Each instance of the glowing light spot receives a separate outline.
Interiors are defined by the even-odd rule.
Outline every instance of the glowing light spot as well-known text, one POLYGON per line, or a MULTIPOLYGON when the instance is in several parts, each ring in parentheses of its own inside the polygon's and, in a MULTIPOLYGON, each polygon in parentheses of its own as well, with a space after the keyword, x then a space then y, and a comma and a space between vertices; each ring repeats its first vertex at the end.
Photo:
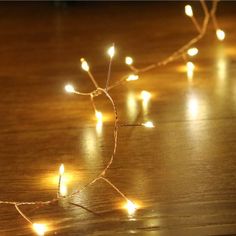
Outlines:
POLYGON ((33 226, 34 231, 36 232, 38 236, 44 236, 46 231, 47 231, 47 229, 46 225, 37 223, 34 223, 33 226))
POLYGON ((84 58, 81 58, 81 68, 85 71, 89 71, 89 66, 87 62, 84 58))
POLYGON ((194 70, 195 67, 193 63, 191 62, 187 62, 187 64, 186 65, 188 70, 194 70))
POLYGON ((191 6, 190 5, 186 5, 185 8, 185 14, 190 17, 193 17, 193 11, 191 6))
POLYGON ((196 47, 188 49, 187 53, 188 55, 193 57, 194 56, 198 54, 198 49, 196 47))
POLYGON ((102 121, 98 121, 96 125, 96 130, 98 134, 101 134, 103 125, 103 122, 102 121))
POLYGON ((101 112, 97 111, 95 111, 95 115, 97 119, 98 122, 102 122, 103 116, 101 112))
POLYGON ((187 73, 187 77, 190 79, 192 79, 195 67, 193 63, 192 62, 188 62, 186 63, 187 73))
POLYGON ((225 38, 225 32, 223 30, 219 29, 216 30, 216 35, 218 39, 218 40, 223 41, 225 38))
POLYGON ((131 74, 131 76, 130 74, 126 80, 129 81, 134 81, 139 79, 139 76, 137 75, 131 74))
POLYGON ((60 186, 59 193, 60 191, 60 196, 65 197, 67 195, 68 191, 67 192, 67 187, 64 181, 63 180, 60 186))
POLYGON ((137 207, 132 201, 128 200, 127 201, 124 207, 127 211, 129 215, 130 215, 134 214, 137 209, 137 207))
POLYGON ((116 47, 112 46, 107 50, 108 55, 109 55, 112 59, 115 53, 115 48, 116 47))
POLYGON ((65 88, 66 92, 71 93, 75 92, 74 87, 71 85, 69 84, 65 86, 65 88))
POLYGON ((196 118, 198 114, 198 109, 199 111, 198 106, 199 108, 198 104, 198 100, 195 98, 190 98, 188 102, 188 112, 190 117, 194 119, 196 118))
POLYGON ((133 63, 133 59, 130 57, 126 57, 125 59, 125 63, 128 65, 132 65, 133 63))
POLYGON ((136 98, 135 94, 134 94, 131 92, 129 92, 127 98, 126 102, 127 108, 127 114, 129 118, 129 119, 134 120, 136 118, 138 110, 138 107, 136 98))
POLYGON ((143 123, 142 125, 148 128, 152 128, 155 127, 153 123, 150 121, 143 123))
POLYGON ((223 80, 224 79, 226 78, 227 72, 227 62, 224 58, 220 58, 218 61, 217 65, 218 73, 218 77, 223 80))
POLYGON ((151 93, 147 91, 143 91, 145 90, 141 91, 141 97, 143 101, 148 101, 151 97, 151 93))

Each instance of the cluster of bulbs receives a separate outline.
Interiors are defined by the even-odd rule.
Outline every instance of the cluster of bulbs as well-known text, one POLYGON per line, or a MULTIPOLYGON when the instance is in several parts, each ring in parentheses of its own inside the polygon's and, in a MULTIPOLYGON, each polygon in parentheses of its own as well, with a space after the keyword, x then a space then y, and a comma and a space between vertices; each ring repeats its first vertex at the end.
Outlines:
MULTIPOLYGON (((191 19, 197 30, 200 34, 203 30, 200 26, 194 15, 191 5, 186 5, 185 8, 185 14, 191 19)), ((225 38, 225 32, 221 29, 219 29, 216 19, 215 15, 215 11, 211 15, 213 23, 215 28, 216 36, 219 41, 223 41, 225 38)), ((189 60, 186 64, 187 77, 190 78, 194 77, 193 76, 194 71, 195 67, 194 63, 190 61, 189 60)), ((189 57, 193 57, 197 55, 199 51, 196 47, 192 47, 187 50, 187 54, 189 57)), ((206 6, 203 3, 203 8, 204 10, 206 6)), ((216 1, 212 3, 215 4, 215 7, 217 2, 216 1)), ((212 9, 214 10, 214 8, 212 9)))
MULTIPOLYGON (((100 88, 91 71, 88 63, 83 57, 81 60, 81 67, 88 75, 91 80, 95 86, 95 90, 89 93, 82 93, 76 90, 70 83, 65 86, 65 91, 69 93, 73 93, 79 95, 90 96, 93 106, 95 114, 98 124, 103 122, 103 113, 97 110, 94 101, 94 97, 98 95, 99 91, 104 93, 110 101, 112 105, 115 116, 114 138, 114 148, 112 156, 110 161, 100 176, 91 182, 93 183, 100 178, 104 180, 111 185, 114 189, 120 193, 122 197, 124 197, 126 201, 125 206, 129 214, 133 214, 138 207, 135 203, 130 200, 116 187, 108 180, 105 177, 106 170, 108 169, 112 162, 116 151, 117 143, 117 132, 119 125, 117 112, 115 104, 108 91, 115 86, 109 87, 109 83, 106 83, 106 88, 100 88)), ((110 59, 107 82, 110 78, 110 66, 113 58, 115 54, 115 49, 114 45, 108 48, 107 53, 109 55, 110 59)), ((141 96, 142 100, 147 103, 151 99, 151 94, 146 91, 142 91, 141 96)), ((153 122, 149 121, 139 124, 133 124, 136 126, 143 126, 147 128, 153 128, 154 126, 153 122)), ((138 80, 138 75, 132 74, 126 75, 126 81, 138 80)), ((125 61, 127 65, 131 65, 134 60, 130 57, 125 57, 125 61)), ((61 186, 59 182, 59 190, 60 196, 64 196, 60 193, 61 186)), ((128 124, 124 126, 129 126, 128 124)), ((60 169, 63 167, 61 165, 60 169)))
MULTIPOLYGON (((105 89, 100 87, 92 74, 88 63, 83 57, 81 60, 81 67, 88 75, 95 87, 93 91, 86 93, 77 91, 71 84, 66 85, 65 88, 66 92, 90 97, 97 121, 97 125, 101 126, 103 122, 103 116, 102 112, 97 110, 94 100, 95 97, 104 94, 111 104, 113 108, 114 118, 114 148, 110 160, 101 173, 94 179, 81 189, 78 189, 68 195, 67 187, 64 178, 65 168, 63 164, 60 164, 58 182, 58 191, 57 196, 53 199, 48 201, 34 202, 22 202, 0 201, 0 204, 13 205, 17 211, 32 227, 32 228, 38 236, 44 236, 46 232, 50 230, 46 224, 34 222, 21 211, 20 206, 26 205, 43 206, 50 205, 59 201, 61 198, 70 200, 69 199, 73 196, 78 194, 97 181, 101 180, 108 184, 124 198, 125 202, 124 207, 128 212, 132 216, 139 207, 140 206, 127 198, 111 181, 106 178, 106 172, 113 162, 114 156, 115 156, 118 143, 118 129, 120 125, 119 123, 117 111, 114 101, 110 95, 109 90, 127 81, 134 81, 139 79, 139 74, 146 71, 153 69, 160 66, 164 66, 171 62, 187 55, 192 58, 197 55, 199 51, 194 45, 205 35, 210 18, 211 18, 216 31, 217 40, 223 41, 225 38, 225 34, 223 30, 218 27, 216 18, 217 0, 213 0, 211 10, 209 10, 204 0, 200 0, 201 5, 204 12, 204 19, 202 27, 194 16, 192 7, 189 5, 185 5, 185 13, 192 21, 198 32, 198 35, 192 39, 178 50, 173 53, 165 59, 147 66, 143 68, 139 69, 134 66, 134 61, 132 57, 128 56, 125 59, 126 65, 134 72, 125 76, 112 85, 109 85, 111 70, 112 60, 115 54, 115 48, 113 44, 107 52, 110 58, 109 67, 105 89)), ((186 63, 187 73, 189 77, 192 77, 195 67, 192 61, 187 61, 186 63)), ((151 97, 150 93, 146 91, 141 91, 141 97, 144 104, 147 104, 151 97)), ((155 127, 151 121, 148 121, 140 124, 133 124, 139 126, 143 126, 149 128, 155 127)))
MULTIPOLYGON (((191 5, 186 5, 185 8, 185 14, 190 17, 196 26, 196 28, 199 30, 197 31, 201 31, 201 29, 195 17, 194 16, 193 11, 191 5)), ((214 22, 214 19, 213 22, 215 27, 216 33, 216 37, 217 35, 218 40, 223 41, 225 38, 225 32, 222 30, 218 28, 217 24, 214 24, 217 22, 214 22)))
MULTIPOLYGON (((81 68, 86 72, 96 88, 97 89, 89 93, 83 93, 76 90, 75 89, 73 85, 69 84, 68 83, 65 87, 65 91, 69 93, 73 93, 79 95, 89 95, 92 99, 91 98, 92 101, 96 119, 97 119, 98 124, 101 124, 103 121, 103 116, 102 112, 98 111, 93 100, 93 98, 99 94, 99 90, 101 91, 104 89, 100 88, 99 88, 98 84, 93 75, 90 69, 90 67, 87 61, 83 58, 80 59, 81 63, 81 68)), ((113 44, 107 51, 108 56, 109 54, 110 60, 108 73, 108 77, 107 81, 109 81, 110 75, 110 68, 111 62, 115 54, 115 47, 113 44)), ((122 79, 123 80, 130 81, 134 81, 139 79, 139 75, 135 74, 129 74, 122 79)), ((146 102, 150 99, 151 95, 150 93, 146 91, 142 91, 141 93, 141 97, 144 103, 146 100, 146 102)), ((133 68, 132 66, 133 60, 131 57, 127 56, 125 59, 125 64, 133 68)), ((151 121, 147 121, 147 122, 141 124, 142 126, 150 128, 154 127, 153 123, 151 121)), ((103 90, 109 91, 112 87, 113 89, 114 85, 110 87, 108 86, 103 90)), ((119 84, 115 84, 116 87, 119 84)))

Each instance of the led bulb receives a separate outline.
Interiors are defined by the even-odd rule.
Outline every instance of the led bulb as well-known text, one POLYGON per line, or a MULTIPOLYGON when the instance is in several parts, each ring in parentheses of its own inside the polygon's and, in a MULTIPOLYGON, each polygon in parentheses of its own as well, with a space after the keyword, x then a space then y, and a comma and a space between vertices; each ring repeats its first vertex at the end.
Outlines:
POLYGON ((133 63, 133 59, 130 57, 126 57, 125 59, 125 63, 128 65, 132 65, 133 63))
POLYGON ((102 120, 103 116, 101 112, 97 111, 96 110, 95 114, 98 121, 98 122, 102 122, 102 120))
POLYGON ((65 86, 65 88, 66 92, 71 93, 75 92, 74 87, 71 85, 69 84, 65 86))
POLYGON ((34 223, 33 226, 34 231, 36 232, 38 236, 44 236, 46 231, 47 231, 47 229, 46 225, 42 224, 34 223))
POLYGON ((142 124, 142 125, 148 128, 152 128, 155 127, 151 121, 149 121, 142 124))
POLYGON ((193 17, 193 11, 191 6, 190 5, 186 5, 185 8, 185 14, 190 17, 193 17))
POLYGON ((115 48, 116 47, 112 46, 107 50, 108 55, 109 55, 112 59, 115 53, 115 48))
POLYGON ((196 47, 188 49, 187 53, 188 55, 193 57, 194 56, 198 54, 198 49, 196 47))
POLYGON ((129 81, 133 81, 139 79, 139 76, 137 75, 131 74, 131 76, 130 74, 126 80, 129 81))
POLYGON ((89 66, 87 62, 84 58, 81 58, 81 68, 85 71, 89 71, 89 66))
POLYGON ((144 101, 148 101, 151 97, 151 93, 150 93, 146 91, 141 91, 141 97, 143 100, 144 101))
POLYGON ((63 175, 64 173, 65 167, 64 169, 64 164, 61 164, 59 170, 60 175, 63 175))
POLYGON ((127 201, 124 207, 127 211, 129 215, 130 213, 130 215, 134 214, 137 208, 137 207, 132 201, 128 200, 127 201))
POLYGON ((225 32, 223 30, 219 29, 216 30, 216 35, 218 39, 218 40, 223 41, 225 38, 225 32))

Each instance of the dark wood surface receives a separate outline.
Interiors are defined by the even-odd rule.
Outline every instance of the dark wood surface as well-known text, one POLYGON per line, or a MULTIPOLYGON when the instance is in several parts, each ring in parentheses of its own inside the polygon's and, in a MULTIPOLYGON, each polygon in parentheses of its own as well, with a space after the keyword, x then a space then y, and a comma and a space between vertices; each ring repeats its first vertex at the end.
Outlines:
MULTIPOLYGON (((22 201, 46 200, 55 196, 57 188, 56 178, 59 165, 63 162, 70 178, 69 185, 70 192, 77 186, 81 187, 97 174, 108 160, 112 149, 112 112, 109 104, 102 96, 96 100, 98 108, 104 112, 106 118, 101 135, 96 133, 96 123, 89 98, 70 95, 64 92, 64 85, 70 81, 79 91, 90 91, 92 84, 78 66, 80 57, 86 57, 99 83, 104 85, 109 62, 104 51, 115 41, 118 52, 112 68, 112 81, 114 82, 129 71, 123 64, 125 55, 132 55, 138 66, 146 65, 162 58, 179 48, 196 34, 190 20, 183 15, 184 2, 148 3, 74 3, 68 6, 55 7, 52 3, 0 3, 0 95, 0 111, 1 115, 0 130, 0 199, 22 201)), ((184 235, 236 235, 236 95, 235 66, 236 50, 235 46, 236 34, 236 2, 221 2, 217 13, 220 24, 226 32, 226 40, 222 43, 217 41, 211 24, 206 36, 197 46, 201 52, 194 60, 197 70, 192 81, 187 80, 186 73, 182 71, 183 61, 179 61, 162 68, 151 71, 142 75, 140 80, 114 89, 111 93, 117 105, 121 122, 142 122, 149 119, 156 124, 156 129, 147 129, 139 127, 122 128, 119 133, 119 144, 116 158, 107 177, 131 199, 140 202, 142 208, 131 218, 119 207, 123 200, 105 183, 99 182, 73 200, 101 214, 95 215, 63 202, 58 206, 35 209, 29 206, 22 209, 34 220, 44 220, 50 225, 51 231, 46 235, 132 235, 153 236, 184 235), (149 90, 153 95, 147 111, 143 110, 139 95, 141 90, 149 90)), ((13 207, 2 205, 0 209, 0 236, 35 235, 27 224, 17 213, 13 207)), ((195 2, 197 14, 201 14, 199 4, 195 2)))

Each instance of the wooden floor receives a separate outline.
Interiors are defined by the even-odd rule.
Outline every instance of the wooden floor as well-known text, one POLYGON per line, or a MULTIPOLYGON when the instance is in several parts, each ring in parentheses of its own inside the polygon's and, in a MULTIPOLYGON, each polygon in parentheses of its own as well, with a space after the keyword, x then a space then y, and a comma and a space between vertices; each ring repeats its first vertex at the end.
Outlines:
MULTIPOLYGON (((96 131, 96 123, 90 101, 87 97, 73 96, 64 92, 64 85, 70 82, 80 91, 89 91, 94 87, 79 67, 79 58, 86 57, 100 85, 104 85, 108 67, 108 61, 105 50, 115 41, 117 52, 112 69, 112 83, 129 71, 124 65, 124 56, 133 55, 137 66, 144 66, 163 58, 180 47, 197 34, 190 20, 183 14, 184 2, 148 3, 74 3, 67 6, 55 6, 51 3, 0 3, 0 92, 1 96, 0 109, 0 200, 25 201, 47 200, 56 196, 58 167, 61 163, 65 164, 69 191, 82 186, 99 173, 109 159, 112 150, 113 120, 109 103, 102 96, 96 100, 98 108, 105 114, 105 120, 101 134, 96 131)), ((59 206, 53 206, 37 209, 26 207, 22 209, 35 221, 45 221, 52 230, 45 235, 89 235, 100 236, 107 235, 120 236, 131 235, 152 236, 187 235, 191 236, 208 235, 236 235, 236 61, 236 2, 226 2, 222 1, 217 12, 220 25, 227 33, 224 43, 217 41, 211 24, 206 36, 197 46, 200 51, 198 57, 192 61, 197 65, 193 80, 188 79, 183 69, 184 61, 178 61, 167 66, 142 74, 139 81, 129 83, 112 90, 111 94, 117 104, 120 120, 129 123, 134 123, 152 120, 156 125, 156 129, 147 129, 140 127, 125 127, 120 129, 118 150, 115 161, 108 173, 108 178, 131 199, 138 202, 141 207, 132 218, 120 207, 123 201, 106 183, 99 182, 76 197, 74 201, 100 214, 96 215, 62 201, 59 206), (139 95, 143 89, 152 93, 151 100, 146 110, 142 105, 139 95)), ((1 205, 0 210, 0 236, 34 235, 30 227, 17 213, 13 207, 1 205)), ((193 2, 198 15, 201 15, 199 3, 193 2)))

